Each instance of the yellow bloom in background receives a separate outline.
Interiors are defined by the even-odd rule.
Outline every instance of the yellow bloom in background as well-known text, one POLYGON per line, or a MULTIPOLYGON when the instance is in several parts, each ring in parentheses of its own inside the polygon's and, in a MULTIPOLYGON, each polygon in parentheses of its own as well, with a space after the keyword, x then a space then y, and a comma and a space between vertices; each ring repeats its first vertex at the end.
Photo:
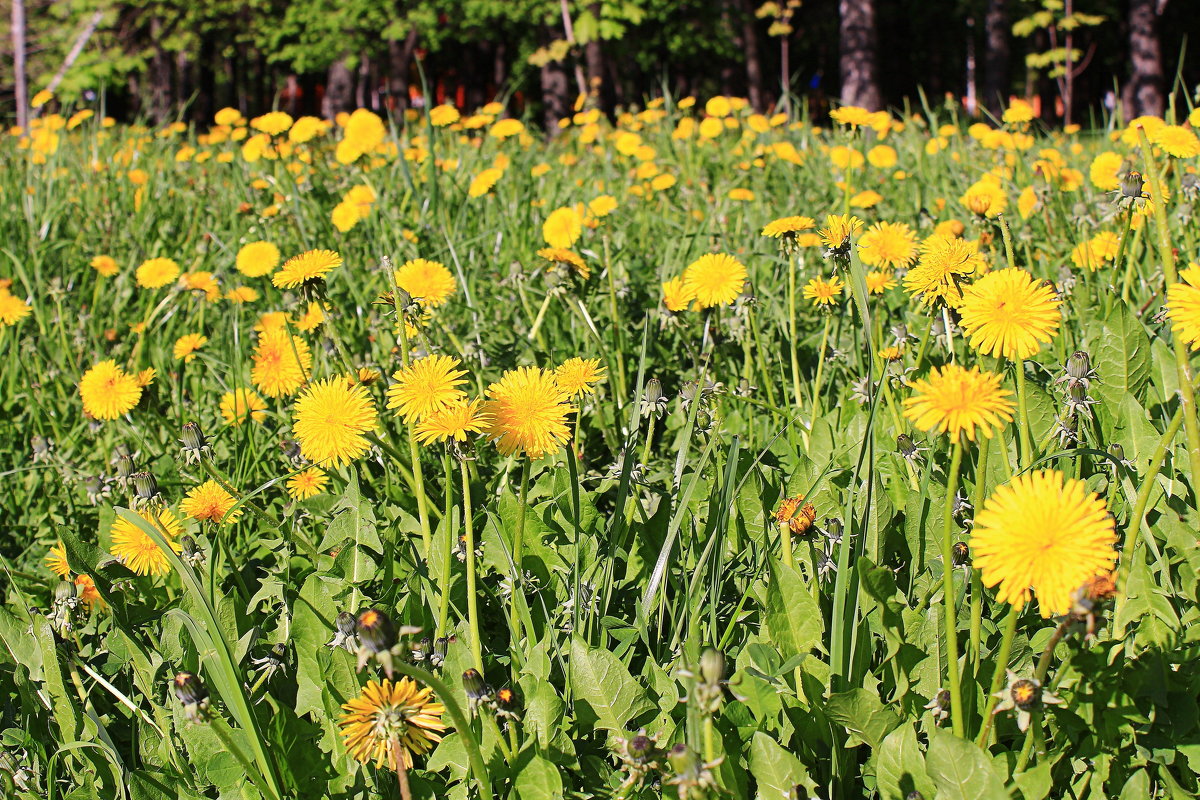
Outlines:
POLYGON ((916 234, 904 223, 877 222, 864 232, 858 241, 859 257, 865 265, 891 268, 906 267, 916 259, 918 251, 916 234))
POLYGON ((483 170, 474 177, 469 185, 468 196, 472 198, 476 198, 490 193, 492 189, 503 175, 503 170, 496 168, 489 168, 483 170))
POLYGON ((152 367, 139 371, 135 377, 136 382, 140 387, 144 388, 152 384, 156 376, 156 369, 152 367))
POLYGON ((350 385, 345 378, 335 377, 311 384, 300 394, 294 409, 292 427, 303 456, 318 465, 343 466, 360 457, 369 450, 370 445, 365 435, 375 427, 377 416, 371 397, 361 384, 350 385))
POLYGON ((136 378, 129 375, 111 359, 99 363, 88 370, 82 377, 79 384, 79 390, 85 414, 93 419, 108 420, 115 419, 133 409, 140 400, 143 389, 136 378))
POLYGON ((500 452, 506 455, 523 454, 534 460, 557 450, 571 437, 565 419, 574 409, 567 403, 568 397, 559 386, 554 372, 536 367, 521 367, 504 373, 499 381, 491 384, 486 392, 488 399, 484 409, 490 418, 488 435, 494 439, 500 452))
POLYGON ((207 520, 215 523, 232 524, 238 520, 242 513, 241 509, 231 511, 236 502, 235 498, 214 480, 210 480, 190 489, 180 506, 180 511, 188 517, 198 520, 207 520))
POLYGON ((890 146, 881 144, 873 147, 867 152, 867 160, 874 167, 882 169, 889 169, 895 166, 898 160, 897 152, 890 146))
POLYGON ((111 277, 117 274, 119 267, 115 259, 106 255, 99 255, 90 260, 90 266, 98 272, 102 277, 111 277))
POLYGON ((1003 423, 1012 421, 1013 404, 1010 399, 1010 393, 1000 387, 1001 375, 980 371, 977 366, 968 370, 952 363, 941 369, 933 368, 928 379, 913 380, 913 396, 904 401, 904 416, 913 422, 918 429, 938 433, 949 433, 952 441, 956 441, 961 433, 974 442, 978 433, 989 439, 1003 423))
POLYGON ((867 289, 869 294, 881 294, 885 291, 894 288, 897 284, 895 277, 891 272, 879 271, 868 271, 865 277, 867 289))
POLYGON ((539 249, 536 254, 556 267, 566 267, 577 273, 584 281, 590 277, 591 272, 590 268, 582 258, 572 250, 552 247, 539 249))
POLYGON ((255 332, 263 333, 274 330, 285 329, 287 326, 289 318, 287 313, 282 311, 274 311, 262 314, 259 318, 254 327, 255 332))
POLYGON ((456 358, 444 355, 431 355, 414 361, 393 375, 395 382, 387 391, 387 408, 395 410, 405 423, 418 422, 436 412, 464 402, 466 395, 459 387, 467 382, 464 378, 467 372, 458 368, 462 365, 456 358))
POLYGON ((443 127, 451 125, 460 120, 461 116, 459 111, 455 106, 448 104, 443 104, 437 106, 430 110, 430 123, 436 127, 443 127))
POLYGON ((313 466, 294 475, 287 481, 287 490, 290 497, 296 501, 308 499, 321 493, 328 482, 328 477, 321 468, 313 466))
POLYGON ((1188 128, 1177 125, 1164 125, 1157 130, 1150 140, 1169 155, 1176 158, 1192 158, 1200 154, 1200 139, 1188 128))
POLYGON ((322 280, 331 271, 342 264, 342 258, 337 252, 329 250, 310 250, 288 259, 272 277, 274 285, 280 288, 295 288, 306 283, 322 280))
POLYGON ((330 214, 330 221, 339 232, 344 233, 352 229, 359 221, 362 217, 359 206, 348 202, 341 202, 334 207, 330 214))
POLYGON ((427 753, 441 740, 445 727, 441 720, 445 707, 436 702, 429 687, 421 688, 409 678, 402 678, 394 683, 386 678, 382 683, 370 680, 362 693, 342 706, 345 712, 338 721, 347 750, 358 761, 367 764, 374 763, 377 768, 388 768, 398 772, 401 766, 407 770, 413 767, 413 756, 427 753), (398 747, 392 747, 392 740, 398 741, 398 747))
POLYGON ((326 318, 322 304, 316 301, 309 301, 305 312, 296 320, 295 324, 298 329, 305 332, 312 332, 322 324, 326 318))
POLYGON ((74 577, 74 582, 77 588, 78 597, 89 611, 96 607, 105 608, 106 604, 102 596, 96 587, 93 579, 89 575, 81 574, 74 577))
POLYGON ((836 275, 827 280, 818 276, 812 279, 805 285, 803 292, 804 298, 809 300, 816 306, 826 306, 834 304, 844 292, 845 286, 844 282, 836 275))
POLYGON ((813 218, 804 216, 790 216, 773 220, 762 229, 761 235, 777 239, 798 234, 800 232, 814 227, 816 223, 813 218))
POLYGON ((45 564, 54 574, 61 578, 65 579, 69 577, 71 572, 67 559, 64 545, 59 541, 50 548, 45 558, 45 564))
POLYGON ((1200 264, 1193 263, 1179 273, 1181 281, 1170 285, 1167 289, 1167 317, 1172 321, 1172 329, 1185 343, 1190 345, 1193 350, 1200 349, 1200 264))
POLYGON ((618 201, 611 195, 601 195, 588 202, 588 210, 591 215, 597 218, 602 218, 607 216, 618 207, 618 201))
POLYGON ((829 153, 830 160, 839 170, 846 171, 860 168, 864 163, 864 157, 858 150, 848 147, 840 145, 830 148, 829 153))
POLYGON ((679 312, 687 309, 688 305, 695 299, 694 293, 686 285, 682 276, 677 276, 661 284, 663 295, 663 303, 669 312, 679 312))
POLYGON ((525 131, 525 125, 519 120, 511 118, 507 118, 498 121, 492 125, 489 131, 489 136, 502 140, 507 139, 520 134, 525 131))
POLYGON ((1123 170, 1124 164, 1124 157, 1116 152, 1106 151, 1096 156, 1092 161, 1089 167, 1089 179, 1095 187, 1103 191, 1114 191, 1120 187, 1120 174, 1123 170))
POLYGON ((865 190, 854 195, 850 200, 850 205, 854 208, 865 209, 873 207, 883 200, 883 196, 874 190, 865 190))
POLYGON ((288 132, 288 141, 294 144, 304 144, 321 135, 325 134, 329 129, 329 123, 322 119, 312 116, 303 116, 295 120, 288 132))
POLYGON ((582 395, 594 393, 596 384, 604 380, 606 376, 605 370, 601 368, 599 359, 586 359, 575 357, 568 360, 555 369, 555 376, 559 386, 568 397, 573 399, 582 395))
POLYGON ((464 442, 468 440, 470 434, 480 434, 486 431, 491 421, 490 417, 485 410, 481 399, 477 398, 469 401, 462 401, 433 412, 420 421, 415 428, 415 435, 418 442, 425 444, 450 440, 464 442))
POLYGON ((12 294, 5 288, 0 290, 0 328, 13 325, 31 314, 31 307, 22 299, 12 294))
POLYGON ((969 210, 976 215, 994 217, 1002 213, 1007 208, 1007 196, 996 178, 989 175, 971 185, 960 198, 960 202, 969 210))
MULTIPOLYGON (((161 575, 170 572, 170 563, 166 555, 149 535, 133 522, 118 515, 113 522, 110 534, 112 544, 111 555, 137 575, 161 575)), ((163 508, 156 515, 147 510, 135 512, 150 525, 155 525, 175 554, 182 551, 177 539, 184 533, 183 525, 168 508, 163 508)))
POLYGON ((140 264, 136 271, 136 280, 139 287, 150 289, 156 289, 171 284, 179 275, 181 270, 178 264, 170 258, 160 257, 146 260, 140 264))
POLYGON ((260 335, 253 357, 253 366, 251 370, 251 380, 257 389, 267 396, 275 398, 294 394, 307 379, 312 359, 308 344, 302 339, 291 335, 285 330, 277 328, 266 330, 260 335))
POLYGON ((723 96, 714 96, 707 101, 705 105, 705 113, 712 117, 722 118, 727 116, 731 113, 732 107, 729 99, 723 96))
POLYGON ((1035 280, 1025 269, 1009 268, 987 274, 968 288, 958 309, 964 331, 968 334, 970 346, 986 354, 1015 360, 1028 359, 1037 354, 1042 344, 1050 342, 1057 333, 1061 322, 1060 301, 1045 282, 1035 280))
POLYGON ((205 292, 207 302, 216 302, 220 297, 219 282, 211 272, 205 271, 197 271, 184 274, 180 281, 185 290, 205 292))
POLYGON ((578 210, 571 206, 564 206, 553 211, 544 222, 542 228, 542 235, 544 240, 550 247, 568 249, 572 247, 582 234, 583 220, 578 210))
POLYGON ((822 242, 827 248, 837 250, 848 247, 852 237, 864 224, 857 217, 849 215, 831 215, 826 216, 823 227, 818 232, 822 242))
POLYGON ((219 404, 220 413, 226 424, 237 426, 243 424, 248 419, 256 423, 261 422, 266 418, 266 403, 258 394, 247 388, 237 388, 222 395, 219 404))
POLYGON ((394 274, 395 284, 415 298, 420 298, 426 306, 436 307, 445 303, 456 292, 456 282, 451 272, 440 262, 417 258, 405 262, 394 274))
POLYGON ((721 305, 732 304, 741 293, 747 278, 747 272, 745 266, 730 255, 722 253, 703 255, 687 267, 683 274, 684 289, 693 296, 700 309, 721 305))
POLYGON ((852 128, 856 128, 862 126, 870 126, 872 122, 872 113, 864 108, 856 106, 843 106, 830 111, 830 116, 834 121, 852 128))
POLYGON ((279 248, 271 242, 265 241, 248 242, 240 248, 236 257, 236 269, 247 277, 259 277, 270 273, 277 267, 282 257, 279 248))
POLYGON ((1048 470, 1019 475, 996 489, 976 516, 969 543, 974 566, 980 569, 984 585, 997 588, 997 600, 1019 606, 1025 603, 1035 593, 1042 618, 1069 613, 1073 603, 1071 594, 1095 576, 1109 572, 1116 561, 1114 523, 1103 500, 1088 489, 1083 481, 1066 478, 1061 472, 1048 470))
POLYGON ((1101 231, 1092 238, 1090 245, 1093 252, 1099 257, 1107 261, 1113 261, 1116 257, 1120 244, 1120 239, 1119 235, 1112 231, 1101 231))
POLYGON ((53 99, 53 93, 48 90, 44 89, 34 94, 30 101, 30 107, 35 109, 40 108, 45 105, 53 99))
POLYGON ((208 342, 208 337, 197 333, 187 334, 177 339, 173 347, 173 357, 177 360, 182 360, 188 364, 196 358, 196 353, 208 342))
POLYGON ((1105 260, 1100 251, 1094 246, 1092 241, 1088 240, 1080 243, 1073 248, 1070 255, 1071 260, 1074 265, 1079 268, 1086 268, 1093 273, 1103 265, 1105 260))
POLYGON ((728 193, 729 199, 736 201, 747 202, 751 202, 755 199, 755 195, 753 191, 745 188, 733 188, 728 193))
POLYGON ((293 123, 293 118, 284 111, 273 111, 250 120, 250 127, 272 136, 281 134, 289 130, 293 123))
POLYGON ((958 307, 969 278, 984 271, 986 264, 978 252, 976 243, 957 238, 944 237, 935 235, 922 244, 922 252, 916 266, 909 270, 904 279, 905 288, 909 293, 919 297, 924 305, 931 306, 940 301, 952 307, 958 307))
POLYGON ((381 118, 367 109, 359 108, 350 114, 344 129, 343 142, 349 143, 352 148, 360 154, 369 153, 382 144, 387 133, 386 126, 381 118))
POLYGON ((1029 102, 1022 99, 1014 99, 1002 115, 1002 121, 1009 124, 1022 124, 1031 122, 1034 117, 1034 111, 1033 107, 1029 102))

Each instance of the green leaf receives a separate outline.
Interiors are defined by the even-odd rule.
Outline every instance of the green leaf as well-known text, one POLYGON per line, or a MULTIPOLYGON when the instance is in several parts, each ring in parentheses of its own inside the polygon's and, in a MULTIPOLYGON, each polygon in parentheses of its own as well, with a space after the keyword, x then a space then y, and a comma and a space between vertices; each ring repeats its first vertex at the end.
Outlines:
POLYGON ((1149 773, 1144 769, 1139 769, 1128 778, 1121 790, 1118 800, 1145 800, 1151 796, 1151 783, 1149 773))
POLYGON ((785 659, 798 655, 804 655, 820 645, 824 632, 824 621, 819 607, 795 569, 778 561, 771 560, 766 609, 766 625, 772 643, 778 648, 785 659))
POLYGON ((570 682, 576 691, 577 714, 581 725, 606 729, 616 733, 624 733, 629 720, 654 708, 645 691, 633 678, 622 662, 609 650, 601 648, 591 649, 582 638, 575 636, 572 640, 569 660, 570 682))
POLYGON ((753 734, 750 752, 750 772, 757 784, 757 800, 787 800, 796 796, 796 787, 802 786, 809 791, 815 790, 815 784, 809 776, 804 766, 796 756, 781 746, 767 734, 760 731, 753 734))
POLYGON ((902 722, 896 711, 885 707, 877 696, 862 688, 857 688, 852 690, 831 695, 826 706, 826 713, 831 719, 845 727, 852 737, 849 747, 864 742, 873 748, 878 747, 883 738, 902 722))
POLYGON ((1053 783, 1051 772, 1051 762, 1043 760, 1030 769, 1015 775, 1013 780, 1025 800, 1044 800, 1050 793, 1053 783))
POLYGON ((515 780, 516 797, 520 800, 560 800, 563 796, 563 787, 562 778, 557 767, 550 761, 541 755, 531 752, 530 757, 520 768, 515 780))
POLYGON ((918 744, 913 726, 905 723, 885 737, 875 754, 875 769, 878 789, 883 800, 905 800, 912 791, 919 791, 923 797, 933 798, 934 786, 926 771, 925 760, 918 744))
POLYGON ((1098 373, 1099 381, 1093 385, 1093 396, 1114 408, 1120 405, 1124 396, 1128 393, 1140 398, 1151 374, 1150 341, 1141 323, 1123 303, 1117 303, 1104 321, 1093 341, 1092 361, 1098 373))
POLYGON ((1010 800, 1010 795, 1004 786, 1004 782, 994 771, 990 761, 981 749, 972 743, 961 739, 949 732, 936 729, 931 733, 931 740, 926 758, 926 768, 937 788, 937 800, 1010 800))

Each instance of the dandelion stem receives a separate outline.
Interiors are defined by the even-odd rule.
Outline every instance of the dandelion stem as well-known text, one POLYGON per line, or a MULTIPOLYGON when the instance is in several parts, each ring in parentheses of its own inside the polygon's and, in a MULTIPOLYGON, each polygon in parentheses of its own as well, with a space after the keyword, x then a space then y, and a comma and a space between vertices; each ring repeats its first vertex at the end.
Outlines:
MULTIPOLYGON (((1040 687, 1044 684, 1052 657, 1057 645, 1065 634, 1070 624, 1069 616, 1059 624, 1048 641, 1040 657, 1035 671, 1033 681, 1040 687)), ((1014 775, 1023 772, 1028 762, 1035 738, 1039 738, 1041 733, 1041 725, 1045 710, 1039 700, 1038 706, 1033 712, 1021 751, 1014 769, 1014 775)))
POLYGON ((812 402, 810 416, 809 433, 814 429, 820 409, 820 400, 827 342, 832 319, 832 315, 826 314, 823 326, 821 341, 818 351, 817 371, 814 381, 812 402))
POLYGON ((452 569, 452 556, 454 533, 452 511, 452 499, 453 476, 450 452, 446 449, 443 458, 445 485, 445 509, 441 526, 444 531, 444 551, 442 555, 442 565, 438 618, 436 632, 437 638, 446 635, 449 612, 449 598, 453 582, 452 569))
POLYGON ((476 588, 476 577, 475 546, 469 472, 466 459, 460 461, 460 468, 462 484, 462 496, 465 544, 468 616, 468 626, 470 630, 470 645, 475 667, 482 675, 484 670, 482 661, 478 617, 478 602, 476 588))
POLYGON ((789 347, 795 406, 800 407, 801 402, 800 375, 799 370, 797 346, 796 301, 797 270, 799 267, 799 258, 789 258, 788 263, 789 347))
POLYGON ((518 597, 522 589, 522 547, 526 517, 531 460, 527 456, 522 461, 522 468, 520 481, 518 513, 512 546, 512 554, 513 570, 511 592, 511 623, 513 627, 513 647, 519 646, 522 631, 522 627, 518 611, 518 597))
POLYGON ((1000 647, 997 653, 996 659, 983 716, 982 726, 977 741, 978 746, 986 749, 989 734, 992 726, 994 709, 998 702, 997 693, 1001 690, 1007 671, 1007 667, 1021 609, 1018 605, 1010 605, 1008 614, 1005 620, 1000 647))
POLYGON ((954 502, 957 491, 963 452, 962 440, 960 435, 954 443, 948 477, 947 493, 944 506, 941 551, 943 566, 943 596, 945 632, 947 655, 947 673, 951 702, 953 730, 958 737, 965 736, 958 659, 957 628, 953 574, 954 570, 952 551, 953 514, 954 502))
MULTIPOLYGON (((970 598, 970 628, 968 653, 972 668, 968 673, 974 679, 978 674, 982 620, 983 590, 981 572, 976 569, 971 569, 970 598)), ((975 478, 974 514, 978 514, 986 498, 986 477, 989 454, 991 447, 991 439, 984 437, 980 443, 975 478)))
MULTIPOLYGON (((424 556, 427 562, 432 557, 432 540, 419 449, 416 441, 414 424, 406 425, 408 436, 410 461, 412 469, 412 485, 417 498, 418 512, 424 556)), ((399 305, 399 297, 398 292, 396 296, 399 334, 401 347, 402 365, 407 368, 410 363, 410 354, 406 323, 399 305)))
POLYGON ((1005 220, 1002 214, 997 216, 997 221, 1001 229, 1005 250, 1007 266, 1010 268, 1015 268, 1015 259, 1011 231, 1006 219, 1005 220))
MULTIPOLYGON (((1132 230, 1133 211, 1132 208, 1127 211, 1126 215, 1124 232, 1121 237, 1112 270, 1114 275, 1118 273, 1125 255, 1132 230)), ((1126 265, 1126 269, 1124 274, 1121 298, 1124 303, 1128 303, 1130 298, 1131 285, 1134 268, 1132 252, 1129 261, 1126 265)), ((1143 228, 1138 228, 1139 235, 1143 228)))
POLYGON ((1020 448, 1019 466, 1023 468, 1032 463, 1033 456, 1028 417, 1025 369, 1023 360, 1017 360, 1015 364, 1015 378, 1018 397, 1018 433, 1020 448))

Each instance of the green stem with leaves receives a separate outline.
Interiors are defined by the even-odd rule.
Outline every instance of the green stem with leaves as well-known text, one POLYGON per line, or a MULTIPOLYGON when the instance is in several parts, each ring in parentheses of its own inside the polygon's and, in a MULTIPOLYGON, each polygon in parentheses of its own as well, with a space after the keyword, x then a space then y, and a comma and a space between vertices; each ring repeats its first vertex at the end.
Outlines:
POLYGON ((952 722, 954 733, 960 737, 965 736, 958 657, 956 606, 953 574, 955 569, 952 550, 954 501, 957 492, 963 452, 961 434, 954 442, 949 470, 947 492, 944 507, 942 533, 940 544, 943 567, 942 581, 947 664, 948 687, 951 695, 952 722))

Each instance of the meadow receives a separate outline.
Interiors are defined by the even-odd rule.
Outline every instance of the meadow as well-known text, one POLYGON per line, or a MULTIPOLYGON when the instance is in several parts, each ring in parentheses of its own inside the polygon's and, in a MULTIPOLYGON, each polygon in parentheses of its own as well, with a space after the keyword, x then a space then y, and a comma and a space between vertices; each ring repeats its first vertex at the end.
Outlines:
POLYGON ((607 120, 585 102, 549 137, 492 104, 468 114, 444 105, 393 123, 362 109, 333 121, 222 110, 207 128, 126 126, 46 97, 31 130, 0 133, 0 473, 0 783, 6 797, 265 800, 292 798, 797 798, 913 800, 1194 797, 1200 788, 1199 431, 1194 352, 1200 345, 1199 112, 1186 108, 1093 129, 1047 130, 1019 100, 998 120, 965 120, 950 103, 877 113, 843 106, 825 120, 756 114, 740 98, 660 99, 607 120))

